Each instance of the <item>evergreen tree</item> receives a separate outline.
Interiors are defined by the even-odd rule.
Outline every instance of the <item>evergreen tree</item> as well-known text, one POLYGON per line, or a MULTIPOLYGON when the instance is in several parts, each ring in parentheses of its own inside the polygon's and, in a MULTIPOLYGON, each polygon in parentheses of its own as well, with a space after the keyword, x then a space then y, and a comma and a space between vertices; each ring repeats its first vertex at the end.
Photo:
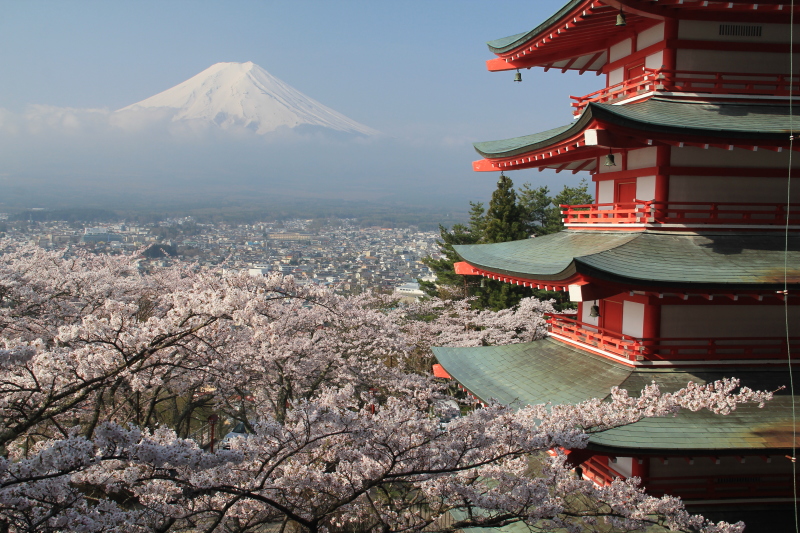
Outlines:
POLYGON ((424 264, 434 271, 438 281, 434 282, 418 280, 421 289, 431 296, 438 296, 444 298, 451 296, 462 298, 466 296, 464 288, 470 282, 467 278, 473 277, 462 276, 455 273, 453 264, 462 260, 454 250, 453 245, 470 244, 475 244, 479 242, 480 235, 476 232, 471 231, 472 226, 466 226, 462 224, 455 224, 450 231, 445 226, 439 225, 441 239, 436 241, 444 257, 440 259, 435 259, 428 257, 422 260, 424 264))
POLYGON ((470 202, 470 220, 468 225, 456 224, 450 230, 440 225, 441 240, 437 242, 445 258, 435 260, 429 257, 423 261, 437 274, 437 283, 420 281, 422 289, 432 296, 461 298, 467 295, 477 297, 473 305, 478 308, 498 310, 515 306, 522 298, 533 296, 543 300, 554 299, 557 311, 572 306, 563 292, 538 290, 473 276, 462 276, 455 274, 453 264, 463 260, 454 250, 452 245, 495 243, 526 239, 529 235, 540 236, 564 230, 559 204, 581 205, 593 202, 586 180, 582 180, 577 187, 565 186, 555 197, 551 196, 548 186, 533 188, 527 183, 522 186, 518 197, 514 189, 512 180, 502 174, 490 202, 488 210, 484 211, 484 203, 470 202))
POLYGON ((501 174, 497 187, 492 196, 486 216, 484 243, 493 243, 506 242, 528 238, 523 217, 524 212, 517 203, 517 199, 512 180, 505 175, 501 174))
POLYGON ((593 197, 588 189, 588 182, 584 179, 575 187, 566 186, 555 196, 551 198, 548 186, 541 186, 535 189, 531 188, 530 184, 525 184, 520 188, 519 203, 527 229, 532 235, 541 236, 562 231, 565 227, 562 220, 560 205, 578 205, 589 204, 593 202, 593 197))

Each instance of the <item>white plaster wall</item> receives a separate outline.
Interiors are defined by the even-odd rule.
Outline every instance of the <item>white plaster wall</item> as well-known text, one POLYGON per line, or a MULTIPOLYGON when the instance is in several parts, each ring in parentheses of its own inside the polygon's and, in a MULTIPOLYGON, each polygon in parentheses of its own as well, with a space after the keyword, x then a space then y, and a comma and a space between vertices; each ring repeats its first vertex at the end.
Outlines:
POLYGON ((632 52, 632 38, 627 38, 611 46, 609 50, 609 62, 613 62, 626 56, 630 55, 632 52))
MULTIPOLYGON (((607 180, 598 182, 598 186, 597 203, 601 204, 614 202, 614 189, 615 189, 613 180, 607 180)), ((602 207, 599 209, 610 209, 610 205, 606 207, 602 207)))
MULTIPOLYGON (((752 42, 775 43, 788 43, 790 38, 790 29, 789 24, 755 24, 739 23, 746 26, 754 25, 762 27, 762 35, 758 37, 719 35, 719 27, 722 22, 714 21, 680 20, 678 30, 678 38, 688 40, 722 41, 729 42, 752 42)), ((723 23, 726 24, 738 24, 736 23, 723 23)))
MULTIPOLYGON (((721 167, 776 168, 788 168, 789 160, 789 151, 777 152, 762 149, 755 151, 737 148, 730 150, 715 148, 704 149, 699 147, 687 147, 671 149, 671 166, 721 167)), ((792 163, 794 168, 800 168, 800 157, 795 156, 792 163)))
POLYGON ((608 85, 611 86, 622 82, 624 77, 623 68, 619 68, 609 72, 608 81, 608 85))
POLYGON ((609 461, 609 466, 615 471, 623 477, 628 478, 632 477, 632 473, 633 457, 617 457, 615 462, 609 461))
POLYGON ((645 304, 628 301, 623 301, 623 311, 622 334, 640 338, 643 336, 644 315, 645 304))
MULTIPOLYGON (((713 338, 718 337, 780 337, 785 336, 784 306, 780 305, 705 305, 701 306, 685 305, 663 305, 661 312, 661 337, 713 338)), ((792 305, 789 309, 790 336, 800 335, 800 306, 792 305)))
POLYGON ((653 146, 651 147, 628 151, 627 168, 630 170, 644 168, 656 167, 657 147, 653 146))
POLYGON ((581 316, 580 321, 592 325, 597 326, 598 324, 599 317, 590 317, 591 306, 596 305, 596 301, 590 300, 582 303, 581 308, 581 316))
MULTIPOLYGON (((692 71, 757 73, 770 74, 789 74, 789 61, 788 54, 751 51, 703 50, 678 49, 676 55, 676 69, 692 71)), ((795 54, 795 65, 800 59, 800 54, 795 54)))
MULTIPOLYGON (((779 203, 786 202, 786 179, 777 178, 737 177, 683 176, 671 176, 669 183, 669 201, 726 202, 779 203)), ((791 202, 800 202, 800 187, 792 187, 791 202)))
POLYGON ((636 193, 636 200, 655 200, 656 176, 646 176, 637 178, 636 193))
POLYGON ((645 68, 657 69, 662 67, 664 62, 663 59, 663 51, 656 52, 657 53, 647 56, 645 60, 645 68))
POLYGON ((660 23, 639 33, 637 36, 637 51, 645 48, 663 40, 664 38, 664 30, 665 26, 664 23, 660 23))
POLYGON ((599 173, 617 172, 617 171, 621 170, 622 153, 618 152, 613 152, 615 160, 617 166, 608 167, 604 165, 605 160, 605 156, 601 156, 599 160, 599 165, 598 167, 599 173))

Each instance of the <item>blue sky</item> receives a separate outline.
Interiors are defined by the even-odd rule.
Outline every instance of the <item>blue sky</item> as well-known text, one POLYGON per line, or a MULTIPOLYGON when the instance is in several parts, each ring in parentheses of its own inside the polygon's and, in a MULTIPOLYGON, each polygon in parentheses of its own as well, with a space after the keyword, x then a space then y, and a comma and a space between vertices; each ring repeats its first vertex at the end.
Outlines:
MULTIPOLYGON (((487 73, 484 62, 492 57, 484 42, 530 29, 556 11, 564 0, 420 1, 217 1, 44 1, 0 0, 3 12, 0 23, 0 107, 13 114, 25 114, 32 104, 59 107, 117 109, 165 90, 220 61, 251 61, 318 101, 397 140, 395 146, 378 148, 374 157, 360 149, 356 151, 362 161, 347 172, 365 172, 377 185, 385 174, 388 186, 408 177, 416 185, 442 182, 441 192, 462 183, 457 201, 487 199, 496 182, 490 175, 474 176, 469 165, 476 157, 470 142, 525 135, 570 122, 569 94, 582 95, 601 87, 603 79, 590 74, 524 71, 522 84, 512 83, 513 73, 487 73)), ((94 170, 90 147, 72 139, 61 147, 56 135, 43 138, 16 138, 14 153, 0 153, 0 164, 10 169, 4 178, 18 181, 36 174, 63 172, 62 183, 67 187, 70 175, 111 173, 114 158, 106 153, 103 170, 94 170), (51 167, 37 170, 36 141, 51 154, 61 153, 51 167)), ((512 175, 516 182, 550 180, 554 189, 576 177, 524 171, 512 175)), ((322 175, 331 161, 304 154, 303 172, 311 176, 317 168, 322 175)), ((119 176, 136 177, 120 169, 119 176)))

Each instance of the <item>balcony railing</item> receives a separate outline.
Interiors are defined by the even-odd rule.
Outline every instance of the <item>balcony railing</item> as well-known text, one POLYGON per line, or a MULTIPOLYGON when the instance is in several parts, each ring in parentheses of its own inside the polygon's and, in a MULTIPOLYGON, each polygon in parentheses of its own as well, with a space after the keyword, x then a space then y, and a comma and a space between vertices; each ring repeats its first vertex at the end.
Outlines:
POLYGON ((789 352, 788 348, 795 352, 800 351, 800 337, 790 337, 787 342, 786 337, 735 337, 699 338, 636 338, 569 318, 570 315, 554 315, 548 315, 548 322, 551 333, 604 351, 624 358, 630 361, 672 361, 681 362, 704 359, 720 360, 767 359, 779 359, 786 358, 789 352))
POLYGON ((601 103, 620 100, 650 91, 708 93, 731 95, 752 95, 789 96, 791 90, 792 95, 800 95, 800 88, 797 83, 800 77, 781 74, 763 74, 674 70, 645 68, 643 74, 594 92, 585 96, 569 96, 576 101, 571 104, 575 109, 574 114, 578 116, 590 102, 601 103))
POLYGON ((784 226, 787 222, 791 225, 800 225, 800 204, 796 203, 787 204, 783 203, 683 202, 638 201, 630 203, 611 203, 572 205, 561 205, 562 219, 567 226, 583 225, 644 224, 677 224, 682 226, 715 224, 720 225, 745 225, 762 226, 767 225, 784 226))

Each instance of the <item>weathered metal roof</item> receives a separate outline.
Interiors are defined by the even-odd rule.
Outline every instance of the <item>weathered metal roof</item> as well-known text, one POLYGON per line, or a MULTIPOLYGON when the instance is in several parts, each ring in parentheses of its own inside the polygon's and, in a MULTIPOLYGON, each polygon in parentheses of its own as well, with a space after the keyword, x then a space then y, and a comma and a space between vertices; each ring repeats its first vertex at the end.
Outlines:
MULTIPOLYGON (((697 288, 781 289, 784 281, 784 236, 776 233, 693 233, 646 231, 634 233, 565 230, 561 232, 532 239, 493 244, 453 246, 457 253, 472 266, 502 275, 534 280, 565 280, 577 273, 596 278, 625 284, 634 283, 651 287, 697 288)), ((789 241, 787 280, 792 285, 800 284, 800 235, 790 235, 789 241)))
POLYGON ((532 30, 514 35, 490 41, 487 44, 491 52, 498 54, 510 51, 526 42, 548 28, 554 23, 567 14, 573 9, 586 0, 569 0, 566 5, 545 21, 532 30))
POLYGON ((487 158, 510 157, 543 148, 576 135, 593 119, 645 132, 702 137, 713 143, 716 138, 720 143, 727 139, 745 139, 779 141, 788 141, 790 126, 789 108, 785 105, 695 102, 655 97, 644 101, 621 105, 590 103, 577 121, 571 124, 536 134, 501 140, 474 143, 475 151, 487 158))
MULTIPOLYGON (((552 339, 544 339, 529 343, 503 346, 460 348, 434 347, 434 354, 445 369, 468 390, 484 401, 495 400, 511 405, 576 403, 593 398, 607 398, 613 385, 625 388, 634 394, 652 382, 658 383, 662 391, 675 391, 691 381, 701 384, 727 377, 738 377, 744 386, 759 390, 774 390, 790 382, 786 370, 744 368, 720 370, 631 368, 574 348, 552 339)), ((763 409, 753 406, 741 406, 729 416, 722 416, 706 411, 683 411, 676 417, 654 418, 593 435, 590 440, 592 448, 634 448, 641 451, 683 450, 718 451, 785 449, 791 447, 792 432, 791 397, 783 390, 763 409)))

